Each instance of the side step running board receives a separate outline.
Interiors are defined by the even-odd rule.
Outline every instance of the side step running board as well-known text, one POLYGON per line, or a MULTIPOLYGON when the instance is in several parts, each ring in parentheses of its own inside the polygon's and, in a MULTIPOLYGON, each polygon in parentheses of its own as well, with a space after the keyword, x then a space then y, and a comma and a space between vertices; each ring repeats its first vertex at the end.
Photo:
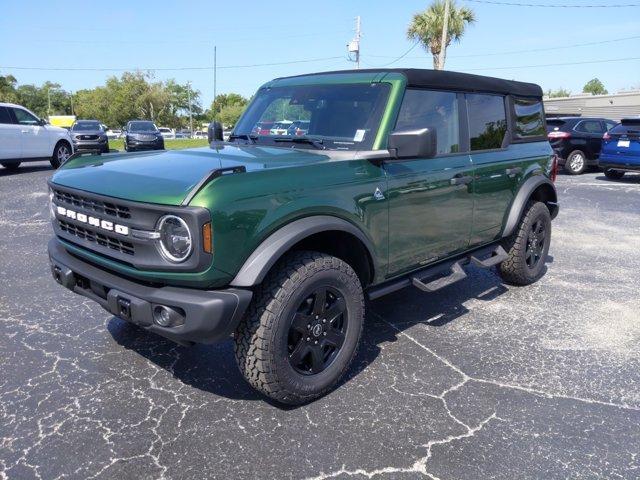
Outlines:
POLYGON ((436 279, 428 283, 422 282, 419 278, 415 277, 412 278, 412 282, 414 286, 425 292, 434 292, 454 283, 467 277, 467 275, 462 267, 461 260, 453 264, 451 268, 451 272, 448 276, 436 279))
POLYGON ((450 273, 446 276, 435 279, 428 283, 426 283, 416 276, 411 279, 413 285, 423 291, 428 292, 434 292, 468 277, 462 266, 470 263, 480 268, 487 269, 497 265, 508 259, 508 255, 501 245, 494 249, 489 257, 483 260, 471 255, 463 259, 459 260, 451 265, 450 273))
POLYGON ((508 255, 502 246, 499 246, 493 251, 492 256, 484 260, 480 260, 473 256, 469 257, 470 262, 477 267, 487 269, 497 265, 508 259, 508 255))

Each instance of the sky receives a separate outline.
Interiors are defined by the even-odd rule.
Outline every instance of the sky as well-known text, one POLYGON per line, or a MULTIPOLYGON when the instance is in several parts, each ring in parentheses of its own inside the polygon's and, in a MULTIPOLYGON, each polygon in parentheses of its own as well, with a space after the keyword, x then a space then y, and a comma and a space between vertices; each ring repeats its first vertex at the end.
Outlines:
MULTIPOLYGON (((406 30, 413 14, 425 9, 430 2, 423 0, 327 0, 311 2, 221 1, 111 0, 107 2, 35 0, 23 1, 0 0, 0 75, 13 74, 20 84, 54 81, 70 92, 102 85, 109 76, 120 75, 121 71, 67 71, 63 69, 152 69, 157 80, 173 78, 182 83, 189 81, 200 92, 203 105, 208 106, 213 98, 213 46, 217 46, 217 93, 236 92, 249 97, 262 83, 276 77, 321 71, 355 68, 347 59, 346 44, 354 36, 355 17, 360 15, 362 24, 361 67, 399 67, 432 68, 432 55, 407 39, 406 30)), ((476 18, 460 42, 448 47, 446 69, 538 83, 546 90, 563 87, 577 94, 590 78, 599 77, 611 94, 621 89, 640 88, 640 0, 501 0, 542 5, 574 5, 582 8, 550 8, 498 5, 467 0, 457 0, 457 5, 464 5, 474 10, 476 18), (629 8, 584 8, 584 4, 638 4, 629 8), (631 60, 590 63, 585 62, 631 58, 631 60)))

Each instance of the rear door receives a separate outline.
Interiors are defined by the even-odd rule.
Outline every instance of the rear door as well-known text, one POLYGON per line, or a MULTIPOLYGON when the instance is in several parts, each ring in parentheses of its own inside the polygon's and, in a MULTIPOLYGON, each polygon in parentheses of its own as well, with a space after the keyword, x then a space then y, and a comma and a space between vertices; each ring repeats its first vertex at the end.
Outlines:
POLYGON ((21 156, 21 149, 22 135, 20 126, 15 123, 9 107, 0 106, 0 160, 13 159, 19 159, 21 156))
POLYGON ((473 175, 471 162, 467 149, 462 146, 460 122, 463 95, 452 92, 418 89, 406 89, 395 130, 410 130, 428 127, 436 132, 438 155, 434 158, 424 158, 392 160, 384 164, 388 179, 389 223, 389 276, 412 270, 468 247, 473 208, 472 187, 473 175))
POLYGON ((471 245, 486 243, 498 237, 501 231, 505 213, 513 200, 515 191, 526 166, 517 156, 517 147, 508 144, 507 131, 507 100, 504 95, 482 94, 466 94, 467 113, 471 155, 475 176, 473 192, 474 201, 473 230, 471 238, 471 245))
POLYGON ((24 109, 13 107, 14 116, 19 126, 22 136, 22 158, 33 158, 50 157, 53 153, 53 146, 51 145, 50 133, 44 126, 40 125, 39 119, 24 109))
POLYGON ((580 120, 573 129, 585 137, 586 146, 586 150, 585 152, 588 158, 595 159, 599 156, 602 144, 602 138, 606 130, 604 122, 597 120, 580 120))

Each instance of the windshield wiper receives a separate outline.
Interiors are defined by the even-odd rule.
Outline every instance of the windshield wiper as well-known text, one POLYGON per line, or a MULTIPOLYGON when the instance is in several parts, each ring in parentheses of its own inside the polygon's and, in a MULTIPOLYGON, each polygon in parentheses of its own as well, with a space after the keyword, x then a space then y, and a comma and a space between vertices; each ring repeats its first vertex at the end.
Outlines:
POLYGON ((229 136, 229 141, 231 141, 237 139, 244 139, 251 142, 252 143, 256 143, 258 136, 253 134, 233 134, 229 136))
POLYGON ((300 143, 304 143, 309 144, 313 146, 318 149, 323 150, 327 148, 323 145, 323 139, 317 139, 304 136, 297 136, 295 137, 281 137, 273 138, 274 142, 283 142, 300 143))

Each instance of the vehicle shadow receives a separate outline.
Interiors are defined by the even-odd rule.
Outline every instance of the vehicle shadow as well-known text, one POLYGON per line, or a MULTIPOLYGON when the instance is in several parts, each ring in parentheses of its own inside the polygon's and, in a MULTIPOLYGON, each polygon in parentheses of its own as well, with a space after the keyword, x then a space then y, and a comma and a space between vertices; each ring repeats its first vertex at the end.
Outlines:
POLYGON ((10 176, 21 175, 25 174, 50 170, 54 170, 52 166, 48 163, 45 165, 36 165, 24 166, 22 165, 15 170, 11 170, 0 166, 0 177, 5 176, 10 176))
POLYGON ((603 175, 595 177, 595 180, 598 180, 610 183, 617 184, 640 184, 640 174, 626 173, 622 178, 618 179, 610 179, 603 175))
MULTIPOLYGON (((339 384, 348 383, 374 362, 381 352, 381 345, 397 341, 400 334, 406 330, 420 324, 430 328, 442 328, 470 311, 463 305, 470 300, 490 301, 509 291, 495 272, 472 268, 467 279, 435 293, 424 293, 412 287, 396 292, 376 301, 368 302, 368 312, 358 353, 351 366, 339 384)), ((284 406, 271 401, 254 391, 245 381, 235 364, 232 339, 213 345, 199 345, 184 347, 128 323, 114 316, 108 323, 108 330, 118 344, 141 355, 154 364, 168 371, 181 382, 203 391, 234 400, 263 400, 279 408, 288 410, 298 408, 284 406)))

